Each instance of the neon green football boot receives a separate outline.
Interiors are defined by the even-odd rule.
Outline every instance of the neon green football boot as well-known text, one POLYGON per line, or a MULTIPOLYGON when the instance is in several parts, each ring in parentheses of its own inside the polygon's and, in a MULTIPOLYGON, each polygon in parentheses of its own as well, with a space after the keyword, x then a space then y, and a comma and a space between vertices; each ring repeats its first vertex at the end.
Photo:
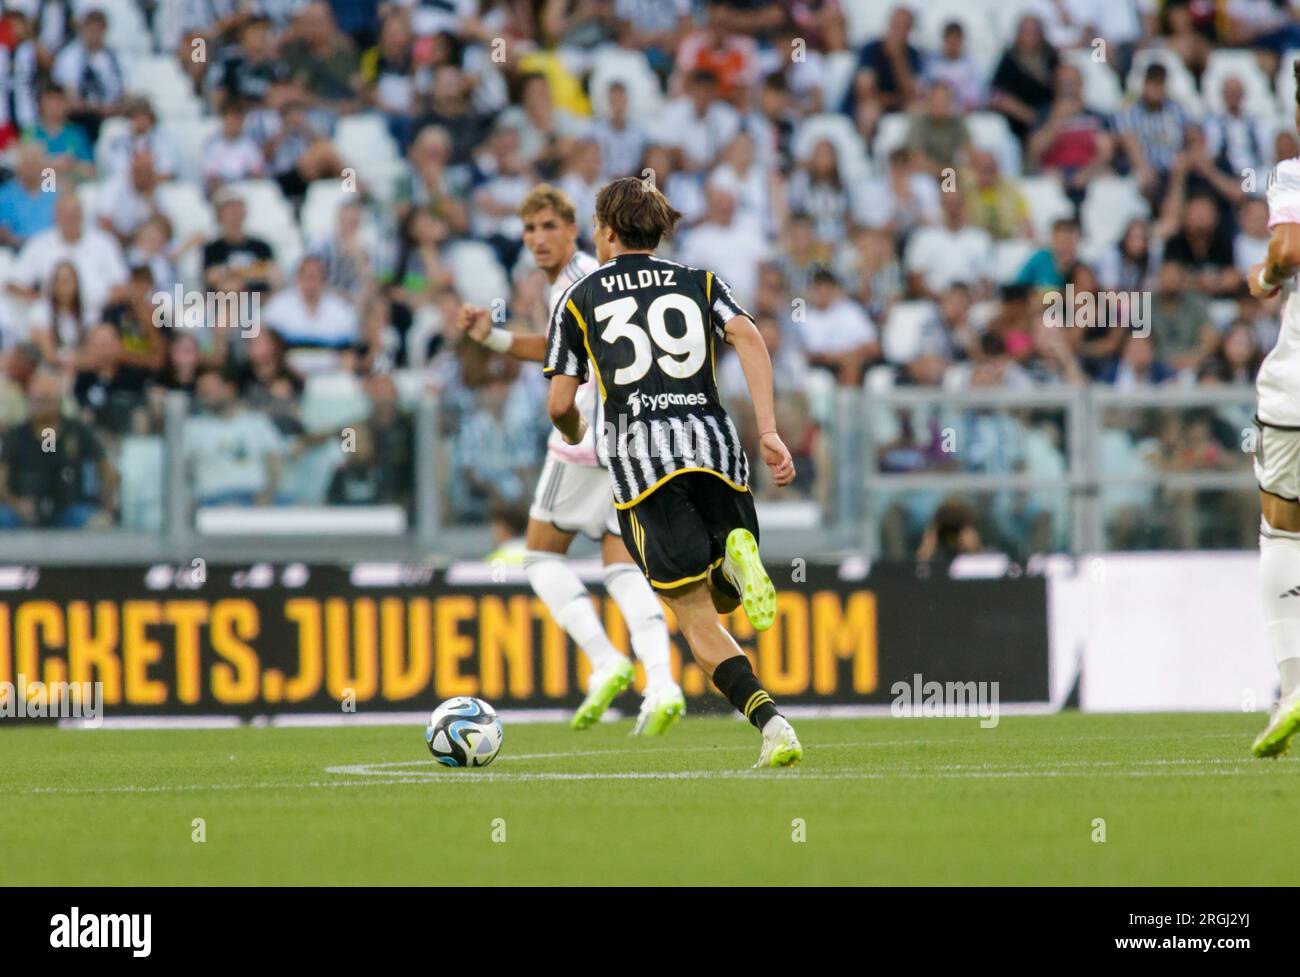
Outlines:
POLYGON ((759 760, 754 764, 754 768, 779 768, 795 765, 803 759, 802 747, 792 726, 782 716, 776 716, 768 721, 762 732, 763 744, 759 760))
POLYGON ((758 545, 752 533, 742 528, 736 528, 729 533, 726 540, 726 553, 722 571, 732 582, 740 593, 743 608, 750 622, 756 631, 765 631, 773 627, 776 611, 776 596, 773 584, 761 561, 758 545))
POLYGON ((1253 755, 1260 758, 1277 757, 1285 754, 1288 750, 1291 738, 1300 730, 1300 692, 1294 692, 1289 696, 1283 698, 1274 706, 1268 723, 1265 728, 1257 737, 1252 746, 1253 755))
POLYGON ((670 685, 660 689, 647 689, 637 720, 630 735, 652 736, 661 735, 686 714, 686 703, 681 689, 675 685, 670 685))
POLYGON ((598 671, 594 671, 589 678, 588 693, 576 712, 570 724, 572 729, 579 730, 587 729, 598 722, 614 699, 628 688, 634 676, 634 669, 630 660, 620 655, 617 661, 598 671))

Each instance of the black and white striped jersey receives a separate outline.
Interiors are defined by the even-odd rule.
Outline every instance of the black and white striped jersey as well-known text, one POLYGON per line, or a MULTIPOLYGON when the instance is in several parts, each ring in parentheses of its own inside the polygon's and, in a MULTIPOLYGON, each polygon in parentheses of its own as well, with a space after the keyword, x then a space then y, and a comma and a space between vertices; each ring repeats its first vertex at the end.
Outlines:
POLYGON ((725 326, 735 315, 748 315, 735 301, 728 286, 712 273, 639 252, 617 256, 571 286, 552 312, 544 371, 548 377, 560 374, 586 380, 591 361, 604 405, 601 456, 607 456, 617 508, 630 508, 675 474, 700 470, 717 474, 738 490, 747 488, 750 471, 735 426, 720 403, 715 374, 717 344, 725 341, 725 326))

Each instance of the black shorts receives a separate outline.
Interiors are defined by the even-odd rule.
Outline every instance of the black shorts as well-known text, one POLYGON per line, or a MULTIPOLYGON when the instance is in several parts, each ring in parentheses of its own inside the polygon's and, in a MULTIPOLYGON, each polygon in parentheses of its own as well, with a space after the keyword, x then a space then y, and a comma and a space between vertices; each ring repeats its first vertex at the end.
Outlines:
POLYGON ((726 536, 734 529, 747 528, 758 540, 759 528, 752 493, 734 489, 721 478, 707 472, 691 471, 671 478, 633 507, 617 510, 622 537, 635 561, 655 588, 668 590, 702 579, 724 560, 726 536))

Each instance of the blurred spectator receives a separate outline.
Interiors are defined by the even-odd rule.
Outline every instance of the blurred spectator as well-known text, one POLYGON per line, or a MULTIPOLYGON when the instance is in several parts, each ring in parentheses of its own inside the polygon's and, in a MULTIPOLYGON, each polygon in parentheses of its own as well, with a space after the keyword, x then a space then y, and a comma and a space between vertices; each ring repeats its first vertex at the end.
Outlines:
POLYGON ((138 96, 132 96, 124 102, 123 111, 129 124, 128 128, 118 134, 108 143, 106 153, 106 165, 110 178, 126 173, 141 154, 146 154, 151 159, 154 171, 165 181, 175 176, 177 163, 175 149, 170 139, 159 126, 157 116, 148 100, 138 96))
POLYGON ((198 505, 267 505, 275 501, 285 448, 282 436, 265 414, 245 409, 237 400, 235 377, 220 369, 207 367, 198 377, 196 387, 198 413, 186 420, 182 437, 182 452, 198 505))
POLYGON ((160 180, 148 152, 139 152, 132 159, 128 168, 105 183, 96 198, 95 211, 98 228, 114 236, 121 245, 126 245, 138 229, 160 210, 157 195, 160 180))
POLYGON ((737 300, 744 308, 756 295, 759 265, 770 255, 770 248, 752 218, 742 219, 737 210, 735 198, 721 187, 713 186, 707 191, 708 209, 706 219, 684 235, 678 256, 688 265, 711 268, 729 284, 737 300))
POLYGON ((98 321, 98 309, 86 305, 82 298, 80 283, 76 267, 71 262, 63 261, 55 267, 39 299, 32 303, 27 320, 31 340, 40 352, 43 361, 50 364, 70 365, 75 352, 81 344, 88 329, 98 321))
MULTIPOLYGON (((682 77, 692 79, 707 77, 716 82, 718 96, 729 101, 734 99, 757 79, 759 47, 752 34, 736 32, 728 26, 729 20, 724 3, 714 3, 709 6, 706 25, 685 37, 676 51, 676 66, 682 77)), ((676 0, 666 0, 661 6, 668 6, 676 0)))
MULTIPOLYGON (((840 162, 833 144, 828 140, 819 140, 813 146, 807 158, 800 161, 790 179, 788 204, 795 211, 812 217, 816 237, 827 242, 843 239, 852 197, 850 190, 841 174, 840 162)), ((754 211, 741 211, 747 216, 754 211)))
POLYGON ((860 384, 867 367, 882 358, 877 327, 856 302, 845 295, 833 273, 828 270, 820 270, 813 276, 810 299, 800 321, 796 315, 802 345, 809 365, 832 372, 840 386, 855 386, 860 384))
POLYGON ((1032 14, 1023 14, 1018 21, 1013 41, 1002 55, 991 81, 991 107, 1005 116, 1014 135, 1023 142, 1043 111, 1047 109, 1052 100, 1055 75, 1059 57, 1045 39, 1041 18, 1032 14))
POLYGON ((359 337, 359 325, 356 311, 346 299, 326 289, 326 267, 318 257, 306 256, 299 264, 294 285, 286 287, 273 296, 262 311, 262 321, 273 329, 283 338, 288 349, 288 362, 299 373, 325 372, 340 367, 342 352, 354 345, 359 337))
POLYGON ((79 17, 76 38, 59 52, 51 70, 51 78, 66 90, 71 100, 71 118, 85 129, 89 139, 93 143, 105 118, 118 113, 126 91, 126 78, 120 56, 106 45, 107 19, 103 10, 92 8, 79 17))
POLYGON ((1143 193, 1155 203, 1163 197, 1169 173, 1182 150, 1187 116, 1181 105, 1169 97, 1167 90, 1167 68, 1156 61, 1147 67, 1138 100, 1116 117, 1116 126, 1120 144, 1143 193))
POLYGON ((266 163, 260 148, 244 131, 246 116, 241 102, 231 99, 222 107, 220 118, 220 130, 209 137, 203 147, 202 173, 208 193, 213 194, 224 184, 263 177, 266 163))
POLYGON ((78 359, 78 367, 73 386, 73 393, 85 416, 97 428, 120 436, 131 431, 134 412, 143 405, 146 386, 150 376, 147 370, 124 363, 124 349, 121 336, 112 325, 101 324, 92 328, 87 335, 78 359))
POLYGON ((661 140, 680 150, 682 166, 691 171, 708 168, 740 129, 740 117, 735 108, 720 98, 717 77, 712 71, 702 69, 691 72, 685 83, 683 94, 671 100, 662 111, 657 131, 661 140))
POLYGON ((113 521, 118 475, 95 431, 82 422, 63 413, 63 377, 49 369, 39 369, 32 378, 28 389, 29 419, 5 431, 0 452, 0 528, 54 528, 77 529, 90 526, 105 527, 113 521))
POLYGON ((1244 279, 1252 265, 1262 262, 1266 256, 1270 234, 1268 223, 1269 216, 1267 202, 1261 197, 1247 197, 1238 208, 1237 226, 1238 230, 1233 243, 1234 266, 1244 279))
POLYGON ((966 51, 965 29, 959 20, 951 20, 943 26, 939 51, 926 59, 922 79, 929 87, 941 81, 950 87, 958 107, 962 111, 976 110, 982 107, 987 97, 987 88, 982 72, 966 51))
POLYGON ((1216 345, 1217 335, 1210 320, 1206 296, 1196 288, 1196 283, 1185 266, 1170 258, 1162 266, 1158 274, 1152 301, 1151 338, 1162 359, 1174 369, 1194 372, 1202 360, 1216 345))
POLYGON ((1070 199, 1077 205, 1081 204, 1090 181, 1110 170, 1115 146, 1106 118, 1100 113, 1088 108, 1084 101, 1083 75, 1075 64, 1063 63, 1057 67, 1055 79, 1055 96, 1045 117, 1032 132, 1026 147, 1027 156, 1044 174, 1058 174, 1070 199))
POLYGON ((40 145, 59 176, 73 180, 94 175, 92 147, 86 131, 80 124, 69 120, 70 104, 66 93, 61 86, 51 84, 43 88, 39 97, 39 118, 23 132, 23 139, 40 145))
POLYGON ((352 295, 356 303, 364 303, 375 282, 370 255, 373 248, 367 247, 362 231, 363 207, 356 200, 349 200, 338 209, 334 234, 320 241, 314 242, 309 251, 311 255, 320 259, 326 268, 326 287, 341 293, 352 295))
POLYGON ((74 195, 60 195, 55 205, 55 226, 32 236, 19 251, 7 285, 9 293, 30 302, 45 288, 57 264, 67 261, 76 266, 84 299, 95 306, 103 306, 114 289, 127 279, 127 270, 119 245, 113 237, 101 230, 83 227, 83 207, 74 195))
POLYGON ((287 36, 280 39, 282 56, 312 106, 336 114, 354 111, 358 106, 358 94, 353 85, 360 72, 360 61, 353 41, 337 29, 330 4, 321 0, 313 0, 303 7, 287 36))
POLYGON ((969 130, 960 112, 951 88, 946 81, 936 81, 929 86, 924 97, 924 110, 911 114, 907 136, 907 145, 915 151, 917 164, 938 176, 942 176, 944 170, 952 169, 957 163, 958 155, 970 142, 969 130))
POLYGON ((939 223, 941 216, 939 182, 914 164, 914 154, 907 147, 900 147, 890 152, 885 174, 871 181, 864 187, 854 210, 855 220, 874 228, 884 229, 904 240, 919 226, 939 223))
POLYGON ((1223 112, 1205 119, 1204 128, 1209 155, 1226 163, 1225 169, 1242 179, 1244 174, 1249 173, 1260 179, 1270 167, 1269 151, 1273 128, 1272 121, 1253 117, 1247 113, 1245 103, 1246 90, 1241 80, 1234 75, 1226 77, 1222 84, 1223 112))
POLYGON ((982 296, 988 292, 991 276, 992 240, 987 232, 969 223, 964 195, 957 189, 941 194, 942 224, 920 228, 908 241, 904 261, 910 291, 917 297, 933 298, 956 282, 962 282, 970 286, 976 294, 982 296))
POLYGON ((204 281, 213 290, 232 292, 267 292, 279 285, 280 277, 270 245, 262 239, 246 234, 244 226, 248 207, 237 193, 228 191, 217 196, 215 201, 219 235, 203 247, 202 262, 204 281))
POLYGON ((1176 371, 1157 356, 1156 345, 1152 338, 1129 334, 1121 355, 1113 364, 1103 367, 1098 377, 1099 381, 1113 386, 1117 389, 1132 390, 1162 384, 1174 378, 1176 371))
POLYGON ((26 143, 18 149, 13 179, 0 185, 0 246, 18 249, 32 236, 53 227, 56 195, 53 180, 47 185, 43 172, 46 164, 45 153, 38 143, 26 143))
POLYGON ((647 143, 647 135, 643 127, 631 118, 629 95, 625 84, 617 80, 611 83, 607 91, 608 113, 592 131, 592 136, 599 145, 602 165, 601 178, 606 181, 622 176, 639 175, 638 167, 647 143))
POLYGON ((861 100, 870 92, 874 93, 885 111, 900 111, 906 109, 916 95, 917 83, 923 64, 921 52, 909 42, 915 22, 914 13, 901 3, 890 10, 884 36, 867 44, 860 50, 854 80, 846 97, 843 111, 851 117, 855 117, 861 100))
POLYGON ((1016 283, 1035 288, 1062 288, 1066 283, 1066 276, 1078 260, 1081 232, 1078 222, 1071 218, 1062 218, 1053 222, 1049 245, 1035 252, 1016 276, 1016 283))
POLYGON ((997 158, 985 149, 971 147, 966 155, 968 167, 962 174, 962 187, 970 209, 972 225, 985 231, 995 240, 1034 237, 1028 206, 1024 196, 1013 182, 999 175, 997 158))
POLYGON ((1191 276, 1194 287, 1211 296, 1231 295, 1241 287, 1244 279, 1236 268, 1232 233, 1221 222, 1219 211, 1213 199, 1203 195, 1192 198, 1186 205, 1182 227, 1166 244, 1164 258, 1166 263, 1176 263, 1187 269, 1191 276))
POLYGON ((916 560, 947 565, 962 554, 979 552, 982 548, 980 536, 975 524, 975 513, 969 504, 959 500, 947 500, 938 507, 926 528, 916 554, 916 560))

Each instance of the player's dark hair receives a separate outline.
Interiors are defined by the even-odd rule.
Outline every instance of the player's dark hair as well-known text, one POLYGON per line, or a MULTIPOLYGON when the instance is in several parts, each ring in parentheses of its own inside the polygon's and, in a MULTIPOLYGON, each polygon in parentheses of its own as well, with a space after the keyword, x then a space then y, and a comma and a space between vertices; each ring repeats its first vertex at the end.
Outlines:
POLYGON ((671 235, 682 214, 674 209, 654 184, 637 177, 624 177, 612 181, 597 193, 595 213, 600 224, 613 230, 624 247, 633 250, 655 250, 665 235, 671 235))

